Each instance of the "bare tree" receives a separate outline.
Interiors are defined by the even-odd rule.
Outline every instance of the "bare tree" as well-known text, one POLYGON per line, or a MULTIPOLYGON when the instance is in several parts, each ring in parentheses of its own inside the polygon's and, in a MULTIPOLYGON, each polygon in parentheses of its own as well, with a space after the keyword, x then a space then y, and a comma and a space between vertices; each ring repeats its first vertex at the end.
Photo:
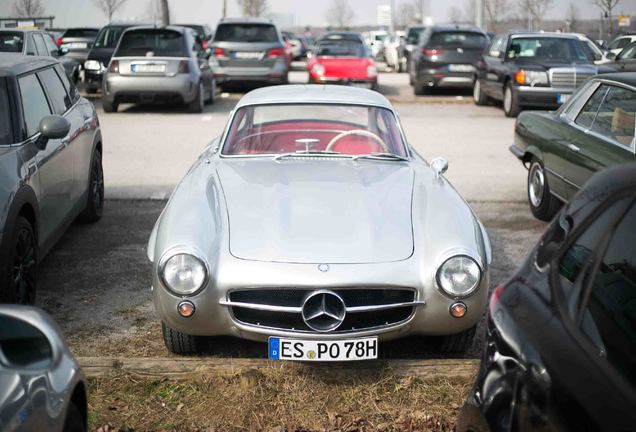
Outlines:
POLYGON ((527 17, 532 30, 534 28, 541 29, 545 15, 549 8, 552 6, 553 0, 519 0, 519 7, 521 15, 527 17))
POLYGON ((504 21, 508 18, 508 12, 510 8, 510 4, 509 0, 486 0, 485 5, 485 11, 488 31, 497 32, 500 25, 504 21))
POLYGON ((579 22, 578 18, 579 16, 578 11, 578 7, 574 3, 570 2, 569 5, 566 17, 566 32, 576 32, 578 27, 579 22))
POLYGON ((600 8, 603 13, 606 17, 608 21, 607 27, 608 31, 608 35, 612 36, 612 12, 621 0, 593 0, 593 2, 596 6, 600 8))
POLYGON ((267 0, 237 0, 239 5, 241 8, 243 16, 252 17, 260 17, 264 15, 267 9, 267 0))
POLYGON ((115 13, 127 0, 94 0, 97 7, 107 16, 109 21, 112 21, 112 18, 115 13))
POLYGON ((160 0, 161 10, 162 25, 167 26, 165 25, 169 25, 171 20, 168 0, 160 0))
POLYGON ((44 8, 41 3, 41 0, 14 0, 13 5, 13 10, 14 14, 18 17, 38 17, 44 15, 44 8))
POLYGON ((464 2, 463 13, 463 22, 470 23, 475 23, 476 19, 476 4, 475 0, 465 0, 464 2))
POLYGON ((396 13, 396 27, 406 27, 417 22, 417 14, 415 6, 411 3, 401 3, 398 7, 396 13))
POLYGON ((463 16, 462 10, 458 7, 454 5, 450 7, 448 15, 449 19, 450 22, 454 24, 458 24, 462 22, 463 16))
POLYGON ((341 29, 348 27, 351 23, 353 19, 354 15, 354 11, 349 5, 347 0, 334 0, 332 6, 327 12, 326 18, 329 24, 341 29))
POLYGON ((415 11, 415 17, 416 22, 421 23, 423 22, 424 18, 427 14, 428 8, 428 0, 412 0, 412 4, 415 11))

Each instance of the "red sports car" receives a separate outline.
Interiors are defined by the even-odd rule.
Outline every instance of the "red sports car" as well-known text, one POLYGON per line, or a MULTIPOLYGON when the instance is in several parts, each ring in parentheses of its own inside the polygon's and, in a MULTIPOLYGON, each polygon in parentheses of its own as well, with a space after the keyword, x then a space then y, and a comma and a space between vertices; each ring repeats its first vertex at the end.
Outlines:
POLYGON ((316 48, 315 54, 308 62, 309 82, 319 84, 347 84, 377 90, 377 82, 378 72, 376 64, 369 54, 367 47, 362 41, 346 39, 328 39, 319 42, 316 48))

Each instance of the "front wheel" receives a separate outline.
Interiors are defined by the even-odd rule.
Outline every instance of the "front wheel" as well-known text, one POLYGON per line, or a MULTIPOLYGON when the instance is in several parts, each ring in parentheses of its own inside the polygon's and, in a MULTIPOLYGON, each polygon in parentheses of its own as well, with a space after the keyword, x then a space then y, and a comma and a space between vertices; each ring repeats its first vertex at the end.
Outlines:
POLYGON ((34 227, 25 217, 19 216, 12 230, 6 233, 9 237, 7 248, 3 254, 0 271, 0 302, 14 303, 26 305, 32 305, 35 301, 38 268, 37 253, 37 244, 34 227))
POLYGON ((439 347, 441 352, 448 353, 463 353, 471 347, 476 330, 476 325, 464 331, 456 334, 444 336, 441 338, 439 347))
POLYGON ((504 112, 507 117, 516 117, 519 113, 521 109, 519 104, 518 97, 510 80, 506 85, 504 90, 503 105, 504 112))
POLYGON ((104 98, 102 100, 102 104, 103 110, 107 113, 113 113, 117 112, 118 108, 118 103, 113 101, 112 103, 104 98))
POLYGON ((481 106, 486 105, 488 101, 487 97, 484 93, 480 81, 477 77, 474 82, 473 91, 473 99, 475 104, 481 106))
POLYGON ((166 347, 171 353, 178 354, 196 354, 202 351, 202 337, 185 334, 171 328, 162 322, 162 330, 164 342, 166 347))
POLYGON ((104 196, 104 184, 101 152, 97 149, 95 149, 90 168, 90 177, 88 189, 88 198, 86 206, 82 212, 78 217, 78 221, 84 223, 92 223, 98 221, 101 217, 103 212, 104 196))
POLYGON ((86 429, 84 419, 80 410, 75 404, 71 402, 68 407, 63 430, 65 432, 84 432, 86 429))
POLYGON ((545 173, 545 168, 540 160, 534 158, 529 169, 527 181, 527 192, 529 205, 534 216, 538 219, 544 221, 550 221, 556 215, 559 210, 561 203, 551 192, 545 173))

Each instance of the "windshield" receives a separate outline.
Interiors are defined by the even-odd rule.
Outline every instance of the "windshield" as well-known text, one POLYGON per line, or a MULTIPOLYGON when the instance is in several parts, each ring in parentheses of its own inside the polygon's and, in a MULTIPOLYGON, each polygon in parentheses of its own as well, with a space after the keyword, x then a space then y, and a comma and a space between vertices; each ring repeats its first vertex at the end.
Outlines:
POLYGON ((65 38, 95 38, 98 33, 98 29, 67 29, 63 36, 65 38))
POLYGON ((480 33, 472 32, 463 32, 454 31, 450 32, 437 32, 432 35, 428 46, 444 48, 481 48, 485 47, 487 41, 486 36, 480 33))
POLYGON ((177 31, 154 29, 146 30, 132 30, 124 33, 121 42, 117 51, 116 56, 147 56, 148 53, 152 52, 154 56, 161 56, 184 57, 188 55, 185 46, 183 35, 177 31))
POLYGON ((386 153, 403 157, 407 156, 396 118, 389 109, 356 105, 298 104, 277 104, 249 106, 241 108, 235 114, 223 148, 222 155, 275 155, 300 152, 316 152, 325 151, 348 155, 366 155, 374 153, 386 153))
POLYGON ((21 53, 23 48, 23 33, 17 32, 0 32, 0 52, 21 53))
POLYGON ((367 57, 367 53, 365 47, 365 45, 359 42, 347 41, 342 41, 338 42, 323 42, 318 45, 317 52, 317 56, 346 57, 367 57))
POLYGON ((547 61, 563 63, 582 62, 589 62, 588 52, 583 47, 583 43, 574 39, 558 38, 541 37, 537 38, 514 38, 507 53, 507 59, 515 59, 539 61, 547 61))
POLYGON ((271 43, 280 41, 275 27, 271 25, 249 24, 223 24, 218 26, 215 34, 214 41, 219 42, 258 42, 271 43))
POLYGON ((407 40, 410 42, 416 43, 418 40, 420 35, 424 29, 425 28, 410 28, 407 35, 407 40))
POLYGON ((119 27, 104 27, 100 32, 97 37, 94 47, 99 48, 115 48, 124 29, 125 28, 119 27))

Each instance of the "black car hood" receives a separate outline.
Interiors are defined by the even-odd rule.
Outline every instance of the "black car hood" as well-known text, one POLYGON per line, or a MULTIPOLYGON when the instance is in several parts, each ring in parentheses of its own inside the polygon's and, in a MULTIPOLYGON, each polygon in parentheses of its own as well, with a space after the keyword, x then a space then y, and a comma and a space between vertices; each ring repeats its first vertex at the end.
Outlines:
POLYGON ((95 60, 101 62, 105 65, 108 65, 112 56, 114 52, 114 48, 93 48, 89 53, 87 59, 91 60, 95 60))

